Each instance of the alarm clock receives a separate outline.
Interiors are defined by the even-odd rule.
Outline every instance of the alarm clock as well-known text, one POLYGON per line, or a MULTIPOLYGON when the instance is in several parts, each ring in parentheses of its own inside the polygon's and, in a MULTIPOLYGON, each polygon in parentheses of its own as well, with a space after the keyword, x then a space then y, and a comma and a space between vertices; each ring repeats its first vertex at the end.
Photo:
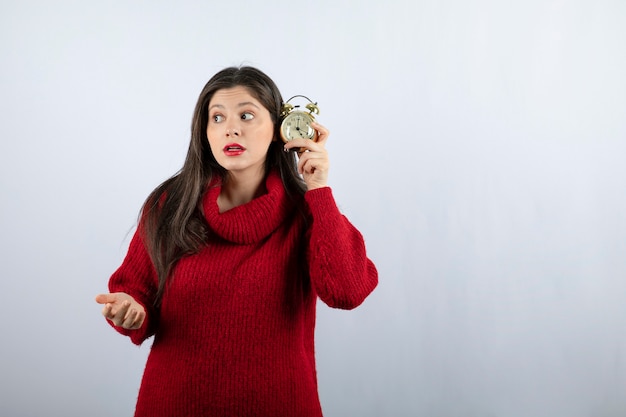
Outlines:
POLYGON ((310 126, 315 120, 315 115, 319 113, 318 105, 305 96, 297 95, 292 97, 283 104, 281 110, 281 115, 282 121, 280 127, 280 136, 285 143, 298 138, 303 138, 317 141, 318 136, 318 132, 310 126), (308 112, 299 109, 300 106, 288 103, 297 96, 308 100, 308 104, 304 105, 308 112))

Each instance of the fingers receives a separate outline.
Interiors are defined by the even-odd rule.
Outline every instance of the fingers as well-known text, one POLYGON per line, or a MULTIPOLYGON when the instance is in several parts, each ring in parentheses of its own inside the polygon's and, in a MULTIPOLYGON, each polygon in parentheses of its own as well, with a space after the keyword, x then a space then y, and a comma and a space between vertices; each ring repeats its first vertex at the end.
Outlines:
POLYGON ((329 130, 322 125, 316 122, 312 122, 310 126, 317 130, 318 134, 318 139, 317 137, 316 143, 320 143, 320 144, 324 145, 328 138, 330 133, 329 130))
POLYGON ((116 293, 114 294, 101 294, 96 297, 96 301, 104 305, 102 311, 102 315, 112 322, 116 326, 122 327, 126 329, 137 329, 141 327, 146 316, 145 309, 130 296, 123 293, 116 293), (131 299, 123 299, 127 297, 131 299), (121 296, 126 295, 126 297, 121 296))
POLYGON ((121 325, 121 327, 128 329, 136 329, 140 327, 145 317, 145 311, 140 311, 135 308, 129 308, 125 317, 121 325))
POLYGON ((111 303, 115 302, 118 298, 116 294, 99 294, 95 297, 95 301, 99 304, 111 303))
POLYGON ((329 161, 327 152, 325 148, 318 145, 309 140, 305 140, 312 143, 303 148, 306 150, 302 153, 298 152, 299 157, 297 167, 298 171, 302 176, 307 186, 307 190, 311 190, 327 186, 327 182, 329 166, 329 161))
POLYGON ((298 163, 298 169, 299 173, 306 175, 311 175, 317 173, 321 173, 319 171, 327 172, 329 164, 328 157, 325 150, 322 152, 305 152, 301 154, 298 163))
POLYGON ((117 326, 121 326, 124 322, 131 304, 129 301, 123 301, 120 303, 106 303, 102 310, 102 315, 113 322, 117 326))
POLYGON ((284 145, 284 149, 288 151, 294 149, 298 149, 300 153, 306 151, 310 151, 312 152, 320 149, 324 147, 330 133, 329 130, 319 123, 314 122, 310 125, 317 131, 318 135, 315 141, 307 139, 294 139, 288 142, 284 145))
POLYGON ((302 175, 304 180, 307 185, 308 190, 325 187, 327 183, 329 164, 328 154, 326 150, 325 145, 329 135, 328 129, 318 123, 312 123, 311 126, 318 131, 318 136, 316 141, 305 139, 295 139, 288 142, 284 145, 285 151, 293 150, 297 150, 299 158, 298 163, 298 172, 302 175))

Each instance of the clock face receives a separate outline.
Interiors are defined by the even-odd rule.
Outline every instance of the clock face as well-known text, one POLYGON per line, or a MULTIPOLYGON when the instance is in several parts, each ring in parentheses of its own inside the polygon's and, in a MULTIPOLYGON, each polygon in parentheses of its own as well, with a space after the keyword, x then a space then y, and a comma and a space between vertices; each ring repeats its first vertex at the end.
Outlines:
POLYGON ((293 111, 286 116, 281 125, 281 136, 285 142, 298 138, 302 138, 316 140, 317 136, 317 132, 309 125, 314 121, 310 114, 298 111, 293 111))

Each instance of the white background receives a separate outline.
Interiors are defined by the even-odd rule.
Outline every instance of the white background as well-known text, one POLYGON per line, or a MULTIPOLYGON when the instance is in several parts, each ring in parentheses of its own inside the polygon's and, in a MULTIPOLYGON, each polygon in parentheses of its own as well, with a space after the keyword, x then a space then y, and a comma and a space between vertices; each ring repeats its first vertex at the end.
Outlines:
POLYGON ((370 255, 379 268, 380 285, 363 306, 349 313, 318 305, 317 350, 320 393, 325 416, 526 417, 609 417, 626 415, 626 4, 623 0, 545 0, 515 1, 473 0, 357 2, 341 1, 15 1, 0 2, 0 257, 0 416, 131 416, 150 343, 138 348, 106 325, 93 296, 106 290, 108 278, 121 262, 141 204, 152 189, 180 168, 187 148, 192 111, 201 88, 214 73, 228 65, 251 64, 273 77, 284 95, 305 94, 320 104, 320 121, 330 129, 331 184, 342 210, 364 234, 370 255))

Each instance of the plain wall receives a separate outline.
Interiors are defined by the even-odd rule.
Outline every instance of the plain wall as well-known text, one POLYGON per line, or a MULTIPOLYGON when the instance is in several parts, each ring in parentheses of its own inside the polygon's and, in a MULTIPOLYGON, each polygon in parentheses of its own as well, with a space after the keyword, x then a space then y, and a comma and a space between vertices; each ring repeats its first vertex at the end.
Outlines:
POLYGON ((0 259, 0 416, 131 416, 150 342, 139 348, 107 326, 94 299, 122 261, 141 203, 153 188, 180 168, 188 146, 191 116, 198 94, 208 78, 226 65, 257 65, 275 80, 285 97, 306 94, 320 105, 319 121, 330 129, 331 185, 341 209, 361 231, 380 274, 380 286, 362 306, 348 313, 318 304, 317 351, 320 394, 325 416, 526 417, 609 417, 626 415, 626 80, 626 3, 621 0, 509 2, 478 0, 356 2, 231 1, 169 1, 54 2, 17 0, 0 2, 0 259))

